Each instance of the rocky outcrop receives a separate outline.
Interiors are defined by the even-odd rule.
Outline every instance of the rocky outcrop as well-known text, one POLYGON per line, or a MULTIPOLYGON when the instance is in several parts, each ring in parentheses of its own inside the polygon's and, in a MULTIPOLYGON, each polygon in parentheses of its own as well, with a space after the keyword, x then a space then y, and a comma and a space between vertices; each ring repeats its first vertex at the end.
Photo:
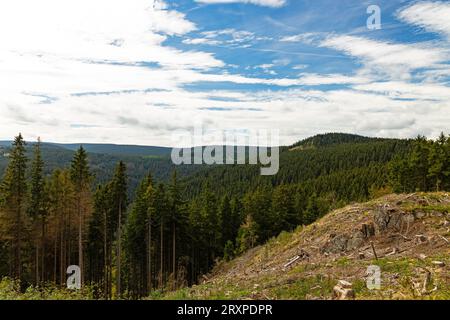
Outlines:
POLYGON ((410 213, 406 213, 399 209, 399 208, 387 206, 381 206, 374 210, 373 215, 373 219, 375 227, 375 234, 383 234, 387 232, 401 232, 414 222, 415 218, 414 214, 410 213))

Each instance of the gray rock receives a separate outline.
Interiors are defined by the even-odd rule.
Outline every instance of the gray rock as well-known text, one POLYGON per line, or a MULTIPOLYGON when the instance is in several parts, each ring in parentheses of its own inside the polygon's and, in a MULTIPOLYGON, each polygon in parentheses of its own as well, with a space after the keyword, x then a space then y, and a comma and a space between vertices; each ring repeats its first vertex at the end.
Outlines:
POLYGON ((365 235, 359 230, 355 232, 348 241, 347 244, 347 249, 350 250, 356 249, 363 245, 365 242, 365 235))
POLYGON ((347 250, 347 246, 349 238, 346 234, 336 235, 333 239, 328 240, 328 242, 319 250, 323 253, 339 253, 347 250))
POLYGON ((377 234, 381 234, 390 231, 399 231, 403 224, 403 212, 402 212, 395 208, 385 207, 380 207, 374 211, 373 216, 375 226, 375 230, 377 234))
POLYGON ((414 214, 416 219, 420 219, 426 216, 426 212, 421 211, 418 211, 414 212, 414 214))
POLYGON ((414 224, 415 218, 413 214, 404 214, 402 218, 403 222, 403 223, 408 224, 409 222, 410 226, 413 222, 414 224))

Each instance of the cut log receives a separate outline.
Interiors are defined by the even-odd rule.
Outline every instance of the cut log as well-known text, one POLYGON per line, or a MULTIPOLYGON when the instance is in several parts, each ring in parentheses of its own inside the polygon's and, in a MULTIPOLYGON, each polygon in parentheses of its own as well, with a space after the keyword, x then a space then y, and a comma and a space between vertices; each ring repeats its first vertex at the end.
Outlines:
POLYGON ((344 280, 339 280, 337 285, 333 287, 333 293, 335 298, 341 300, 355 299, 355 294, 352 288, 352 284, 344 280))
POLYGON ((438 267, 445 267, 445 263, 441 261, 432 261, 432 264, 438 267))
POLYGON ((350 289, 352 288, 352 284, 349 282, 345 280, 339 280, 338 283, 338 285, 342 287, 343 288, 350 289))

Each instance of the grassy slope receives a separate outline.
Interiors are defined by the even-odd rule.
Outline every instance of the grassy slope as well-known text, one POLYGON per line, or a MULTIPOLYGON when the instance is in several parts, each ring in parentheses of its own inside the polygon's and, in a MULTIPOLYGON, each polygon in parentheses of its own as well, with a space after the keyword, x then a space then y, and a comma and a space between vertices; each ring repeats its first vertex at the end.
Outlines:
POLYGON ((341 279, 351 282, 357 299, 450 299, 450 222, 450 195, 446 193, 420 193, 408 195, 389 195, 367 203, 351 205, 332 212, 310 226, 302 227, 291 233, 283 233, 262 246, 253 249, 232 261, 219 263, 203 284, 166 294, 162 298, 171 299, 333 299, 333 286, 341 279), (347 248, 339 247, 340 239, 356 235, 362 224, 375 225, 376 234, 363 239, 353 247, 349 244, 347 248), (366 268, 372 264, 380 266, 382 274, 381 290, 368 290, 365 281, 366 268), (310 256, 284 268, 285 263, 302 252, 307 252, 310 256), (431 273, 431 280, 423 292, 422 288, 427 270, 431 273), (371 240, 374 244, 379 260, 375 259, 370 245, 371 240), (387 221, 391 218, 385 229, 378 217, 383 217, 387 221), (438 260, 446 265, 442 268, 432 262, 438 260), (419 243, 419 235, 425 236, 423 243, 419 243))

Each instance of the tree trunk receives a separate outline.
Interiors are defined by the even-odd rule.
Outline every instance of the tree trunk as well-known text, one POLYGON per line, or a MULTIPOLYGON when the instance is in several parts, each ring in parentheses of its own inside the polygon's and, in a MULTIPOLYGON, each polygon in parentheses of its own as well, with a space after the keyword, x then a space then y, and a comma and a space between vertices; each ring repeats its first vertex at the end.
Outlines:
POLYGON ((44 282, 45 280, 45 222, 46 224, 45 218, 46 217, 42 216, 41 225, 41 281, 44 282))
POLYGON ((172 252, 173 256, 172 261, 172 270, 174 285, 174 291, 176 288, 176 282, 177 278, 176 271, 176 229, 174 221, 173 224, 172 229, 173 227, 172 239, 173 247, 172 252))
POLYGON ((39 286, 39 245, 38 241, 36 241, 35 258, 35 283, 36 287, 39 286))
POLYGON ((21 262, 21 202, 19 199, 18 203, 16 215, 16 240, 15 261, 15 274, 17 279, 21 280, 22 269, 21 262))
POLYGON ((121 220, 122 212, 121 205, 121 201, 119 201, 119 212, 118 231, 118 244, 117 263, 117 292, 119 299, 121 296, 121 220))
POLYGON ((53 281, 56 285, 57 281, 57 237, 55 237, 54 244, 54 248, 53 252, 54 256, 53 267, 53 281))
POLYGON ((60 237, 60 285, 63 286, 64 282, 64 267, 65 261, 64 242, 64 223, 61 215, 59 226, 60 230, 59 229, 60 237))
POLYGON ((104 249, 104 295, 105 299, 108 299, 108 277, 107 258, 107 220, 106 209, 104 212, 104 223, 103 227, 104 231, 103 238, 104 246, 103 251, 104 249))
POLYGON ((159 285, 161 289, 163 285, 163 265, 164 259, 163 248, 164 250, 163 243, 163 238, 164 234, 163 229, 163 220, 161 220, 160 233, 160 277, 159 281, 160 283, 159 285))
POLYGON ((82 231, 83 219, 82 215, 81 202, 81 195, 79 195, 77 201, 78 199, 78 214, 79 218, 78 235, 78 262, 80 270, 81 286, 83 286, 84 278, 83 257, 83 250, 82 231))
POLYGON ((148 269, 147 274, 148 280, 148 292, 151 292, 152 288, 152 266, 151 251, 152 231, 151 221, 149 217, 148 230, 148 269))

